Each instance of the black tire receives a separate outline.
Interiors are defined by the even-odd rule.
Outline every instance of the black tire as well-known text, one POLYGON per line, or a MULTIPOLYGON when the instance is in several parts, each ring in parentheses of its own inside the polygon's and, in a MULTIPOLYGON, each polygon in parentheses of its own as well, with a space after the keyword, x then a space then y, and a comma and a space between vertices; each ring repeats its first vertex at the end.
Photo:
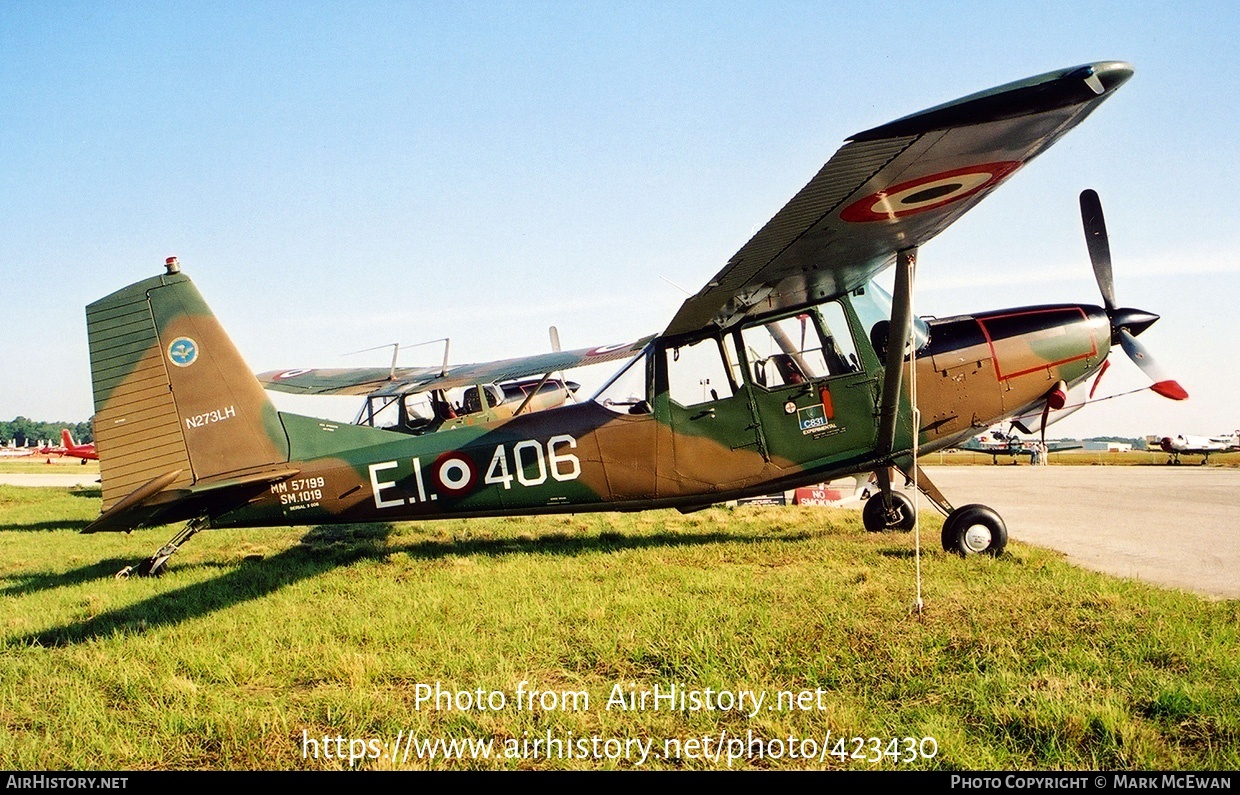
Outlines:
POLYGON ((890 530, 911 531, 915 525, 916 517, 913 501, 904 493, 897 491, 891 492, 893 515, 887 515, 884 505, 883 495, 880 491, 872 495, 865 504, 862 513, 863 523, 867 532, 884 532, 890 530))
POLYGON ((1000 516, 991 508, 978 504, 970 504, 954 510, 943 523, 942 538, 943 549, 966 557, 977 554, 996 556, 1000 555, 1006 547, 1008 536, 1005 524, 1000 516))

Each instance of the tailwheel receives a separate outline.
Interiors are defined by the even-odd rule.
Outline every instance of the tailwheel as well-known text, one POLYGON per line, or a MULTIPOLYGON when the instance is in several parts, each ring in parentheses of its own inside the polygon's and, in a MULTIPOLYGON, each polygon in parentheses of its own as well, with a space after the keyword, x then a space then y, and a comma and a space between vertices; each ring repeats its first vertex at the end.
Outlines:
POLYGON ((1000 516, 991 508, 978 504, 970 504, 952 511, 944 521, 942 533, 942 545, 944 550, 966 556, 981 554, 996 556, 1000 555, 1006 546, 1008 539, 1006 527, 1000 516))
POLYGON ((114 575, 115 579, 120 580, 127 579, 133 576, 149 577, 162 575, 166 570, 165 565, 169 558, 191 537, 208 526, 207 518, 200 517, 192 520, 169 541, 152 556, 133 566, 126 566, 114 575))
POLYGON ((865 504, 862 511, 863 525, 868 532, 882 532, 890 530, 911 531, 915 525, 916 517, 913 501, 900 491, 890 491, 891 509, 887 509, 884 503, 884 496, 881 491, 870 497, 865 504))

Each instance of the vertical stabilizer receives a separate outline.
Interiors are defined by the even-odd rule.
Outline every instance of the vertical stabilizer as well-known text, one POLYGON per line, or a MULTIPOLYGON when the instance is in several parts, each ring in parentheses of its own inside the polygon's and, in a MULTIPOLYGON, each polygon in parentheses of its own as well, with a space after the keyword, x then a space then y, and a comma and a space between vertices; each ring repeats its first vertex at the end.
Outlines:
POLYGON ((287 439, 274 406, 188 277, 177 272, 137 282, 87 306, 87 323, 95 408, 94 433, 101 466, 104 511, 152 479, 181 470, 169 488, 187 486, 207 478, 245 472, 289 460, 287 439))

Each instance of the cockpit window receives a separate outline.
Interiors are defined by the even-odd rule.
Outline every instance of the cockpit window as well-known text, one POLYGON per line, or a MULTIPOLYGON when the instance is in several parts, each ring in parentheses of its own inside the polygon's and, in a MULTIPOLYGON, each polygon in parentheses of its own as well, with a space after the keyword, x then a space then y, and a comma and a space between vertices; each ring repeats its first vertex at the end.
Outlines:
POLYGON ((688 407, 717 401, 732 397, 734 392, 719 340, 713 337, 703 339, 676 346, 669 346, 664 350, 670 398, 679 405, 688 407))
POLYGON ((398 429, 400 422, 400 396, 370 397, 363 406, 361 412, 354 424, 369 425, 376 428, 387 429, 398 429))
MULTIPOLYGON (((486 402, 485 408, 493 408, 503 402, 504 397, 501 389, 492 383, 486 385, 466 387, 462 390, 459 401, 460 409, 459 413, 463 415, 478 413, 484 409, 483 398, 486 402), (478 391, 482 393, 481 398, 478 391)), ((454 391, 449 390, 450 400, 454 391)))
POLYGON ((647 370, 648 354, 646 350, 632 359, 591 398, 596 402, 612 411, 623 414, 649 414, 651 410, 648 400, 648 377, 647 370))
POLYGON ((837 302, 829 302, 795 315, 744 328, 741 333, 749 366, 750 379, 758 386, 770 389, 858 371, 861 367, 843 309, 837 302))

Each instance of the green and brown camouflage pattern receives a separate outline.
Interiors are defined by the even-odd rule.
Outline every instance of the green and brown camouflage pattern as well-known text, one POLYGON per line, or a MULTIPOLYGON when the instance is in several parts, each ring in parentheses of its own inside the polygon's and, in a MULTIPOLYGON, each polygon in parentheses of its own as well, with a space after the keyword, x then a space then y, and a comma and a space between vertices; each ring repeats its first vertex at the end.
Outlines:
POLYGON ((147 481, 174 471, 179 473, 166 489, 190 488, 220 478, 263 469, 289 461, 287 436, 273 405, 187 276, 177 273, 146 279, 87 306, 87 322, 95 405, 94 432, 100 456, 104 511, 147 481))
MULTIPOLYGON (((1042 75, 948 103, 857 135, 677 313, 663 334, 643 343, 534 357, 448 374, 467 384, 570 367, 568 360, 643 352, 644 400, 630 407, 591 401, 413 436, 277 412, 186 276, 176 273, 141 281, 87 307, 105 513, 91 530, 122 530, 155 522, 200 518, 216 526, 248 526, 675 507, 684 509, 890 466, 912 467, 914 444, 906 372, 891 452, 878 455, 876 440, 885 362, 875 348, 875 316, 860 310, 870 278, 905 252, 931 239, 1088 115, 1133 74, 1126 63, 1102 62, 1042 75), (750 357, 744 334, 772 320, 818 327, 824 309, 837 300, 834 334, 848 342, 850 365, 791 379, 775 357, 750 357), (702 380, 702 399, 675 400, 667 364, 696 343, 719 348, 729 374, 702 380)), ((930 323, 930 343, 916 355, 921 452, 956 444, 985 426, 1034 407, 1062 384, 1076 385, 1102 365, 1112 336, 1105 313, 1097 307, 1066 305, 994 312, 930 323)), ((283 371, 264 376, 291 391, 409 391, 434 373, 362 373, 283 371)))
MULTIPOLYGON (((276 412, 186 276, 152 278, 95 303, 89 310, 92 355, 99 354, 96 385, 105 510, 151 479, 179 470, 178 477, 104 530, 185 517, 186 505, 216 526, 253 526, 673 507, 690 508, 907 461, 912 447, 907 400, 901 409, 895 456, 880 461, 873 452, 882 366, 848 297, 839 302, 859 356, 859 371, 766 389, 744 377, 730 397, 684 408, 669 396, 663 351, 702 338, 720 339, 742 333, 744 326, 676 338, 657 338, 643 355, 651 392, 651 413, 629 414, 591 401, 483 424, 418 436, 276 412), (819 433, 806 433, 796 419, 830 399, 832 421, 819 433), (144 438, 161 440, 153 455, 139 443, 144 438), (193 354, 175 347, 180 339, 194 343, 193 354)), ((1097 307, 1040 307, 936 322, 931 327, 931 345, 917 357, 923 423, 922 450, 942 448, 1041 399, 1057 382, 1078 383, 1099 367, 1108 349, 1106 315, 1097 307)))

